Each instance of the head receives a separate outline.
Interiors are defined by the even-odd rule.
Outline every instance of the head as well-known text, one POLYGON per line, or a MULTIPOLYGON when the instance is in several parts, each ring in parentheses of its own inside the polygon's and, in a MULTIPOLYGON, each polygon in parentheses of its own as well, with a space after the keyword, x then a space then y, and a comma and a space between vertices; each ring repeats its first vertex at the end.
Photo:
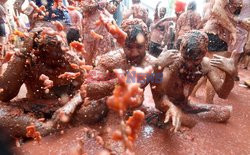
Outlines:
POLYGON ((239 15, 243 6, 243 4, 242 0, 229 0, 228 4, 229 3, 228 5, 230 12, 234 14, 235 15, 239 15))
POLYGON ((68 46, 71 42, 75 41, 79 41, 80 37, 81 38, 79 30, 71 28, 70 28, 67 33, 66 38, 67 38, 68 46))
POLYGON ((140 19, 128 19, 123 21, 121 27, 123 31, 127 33, 127 36, 124 47, 124 51, 128 60, 129 61, 130 61, 132 65, 135 65, 140 64, 145 56, 146 52, 146 48, 148 40, 148 29, 145 23, 140 19))
POLYGON ((132 3, 135 4, 142 2, 139 0, 132 0, 132 3))
POLYGON ((195 11, 197 6, 195 1, 193 1, 189 3, 187 9, 188 10, 195 11))
POLYGON ((159 15, 161 19, 162 18, 165 16, 166 12, 166 7, 161 7, 159 11, 159 15))
POLYGON ((206 34, 202 32, 197 30, 194 30, 187 33, 180 37, 180 47, 181 55, 186 65, 186 66, 190 67, 195 66, 200 64, 207 51, 208 45, 208 38, 206 34))

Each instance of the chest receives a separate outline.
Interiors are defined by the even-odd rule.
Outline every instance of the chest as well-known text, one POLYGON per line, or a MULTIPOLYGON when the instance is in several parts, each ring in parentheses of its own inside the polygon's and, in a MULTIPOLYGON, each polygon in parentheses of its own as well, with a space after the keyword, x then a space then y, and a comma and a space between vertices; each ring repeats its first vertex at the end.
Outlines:
POLYGON ((73 72, 73 70, 70 66, 69 63, 62 61, 57 63, 59 64, 51 65, 47 64, 40 61, 37 62, 34 62, 29 65, 31 66, 28 66, 29 71, 28 74, 28 80, 31 81, 39 81, 39 77, 43 74, 49 77, 49 79, 53 81, 54 83, 54 85, 61 85, 69 82, 66 81, 68 80, 60 79, 58 77, 58 76, 65 73, 66 72, 73 72))
POLYGON ((163 75, 162 88, 161 88, 167 95, 171 100, 172 97, 172 100, 183 100, 188 98, 188 97, 191 93, 194 87, 200 78, 200 77, 195 80, 196 81, 189 82, 186 80, 181 78, 178 72, 172 72, 167 69, 165 69, 163 75))

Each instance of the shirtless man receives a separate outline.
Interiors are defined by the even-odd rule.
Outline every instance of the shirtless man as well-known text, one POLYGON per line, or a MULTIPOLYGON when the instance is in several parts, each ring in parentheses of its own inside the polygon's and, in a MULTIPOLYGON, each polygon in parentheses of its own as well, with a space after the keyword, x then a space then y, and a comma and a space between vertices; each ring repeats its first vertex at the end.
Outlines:
POLYGON ((180 53, 179 60, 175 61, 173 65, 164 68, 163 73, 163 79, 162 83, 158 84, 151 85, 152 89, 153 98, 156 104, 156 108, 165 113, 165 122, 168 122, 172 116, 172 123, 176 131, 180 128, 182 116, 186 115, 190 116, 194 116, 202 119, 219 122, 225 122, 230 118, 232 107, 230 106, 209 105, 205 104, 195 104, 189 101, 188 98, 194 87, 198 81, 201 77, 206 76, 212 84, 215 90, 220 98, 227 98, 232 89, 234 85, 233 75, 235 71, 223 64, 230 62, 227 58, 216 56, 212 59, 205 57, 207 51, 208 41, 207 35, 200 31, 190 31, 182 36, 180 47, 180 53), (223 71, 226 75, 225 79, 221 80, 220 76, 214 71, 213 67, 218 68, 223 71))
MULTIPOLYGON (((242 0, 232 0, 228 1, 224 0, 210 0, 209 4, 207 4, 204 20, 206 22, 204 25, 203 30, 208 36, 209 40, 208 47, 208 51, 207 55, 211 58, 213 54, 217 53, 221 55, 227 56, 232 52, 233 52, 230 62, 234 62, 237 55, 236 52, 231 51, 230 51, 229 47, 231 47, 235 44, 236 40, 236 28, 235 23, 233 19, 238 15, 242 6, 242 0)), ((207 85, 206 98, 206 102, 209 103, 213 103, 213 99, 215 94, 215 92, 212 87, 212 86, 208 81, 207 85)), ((198 84, 193 93, 192 92, 192 96, 195 96, 195 94, 200 85, 205 81, 201 80, 198 84)), ((232 66, 230 67, 234 67, 236 66, 232 66)))
POLYGON ((176 30, 176 37, 180 36, 187 32, 191 30, 195 30, 199 29, 199 27, 201 23, 201 16, 196 12, 196 2, 193 1, 188 4, 187 11, 181 14, 177 21, 176 30))
MULTIPOLYGON (((67 40, 68 44, 69 44, 74 41, 80 41, 78 40, 82 37, 80 36, 82 33, 82 22, 83 18, 81 12, 76 9, 77 8, 72 8, 68 7, 69 14, 71 19, 71 25, 67 33, 67 40)), ((71 1, 69 1, 70 6, 73 7, 71 6, 75 7, 75 4, 71 1)))
POLYGON ((157 22, 163 18, 165 18, 164 17, 166 13, 166 8, 161 6, 159 14, 158 12, 158 7, 161 2, 158 2, 158 4, 156 6, 154 21, 153 25, 151 27, 151 33, 149 47, 149 53, 154 56, 157 57, 161 54, 162 50, 162 48, 167 44, 164 41, 165 35, 168 29, 169 25, 169 21, 164 21, 160 23, 157 24, 157 22))
POLYGON ((84 16, 83 23, 83 44, 84 42, 86 52, 88 52, 84 55, 85 61, 86 59, 86 64, 91 65, 93 65, 95 60, 97 56, 104 54, 110 51, 115 48, 114 38, 112 36, 103 25, 96 25, 96 23, 99 19, 101 13, 109 14, 110 9, 108 13, 109 3, 105 0, 99 1, 91 0, 84 0, 86 1, 82 1, 82 5, 81 7, 83 11, 84 16), (105 38, 101 39, 95 39, 91 34, 91 30, 92 30, 96 33, 103 36, 105 38))
POLYGON ((147 9, 145 8, 140 4, 141 0, 132 0, 133 5, 130 7, 132 8, 127 11, 126 12, 123 16, 123 18, 124 20, 130 18, 128 17, 133 16, 133 18, 137 18, 143 20, 144 23, 147 23, 147 9))
MULTIPOLYGON (((0 126, 4 128, 9 128, 11 133, 14 135, 19 135, 24 136, 26 127, 33 123, 34 123, 38 131, 40 131, 42 135, 46 135, 55 130, 54 126, 56 122, 44 123, 38 121, 38 119, 33 116, 25 114, 23 111, 32 113, 37 116, 37 113, 41 117, 48 119, 50 119, 53 113, 59 108, 66 104, 72 96, 79 98, 78 103, 82 102, 79 95, 76 94, 83 82, 83 76, 84 72, 79 69, 76 69, 71 66, 72 63, 78 65, 84 63, 76 53, 72 51, 67 51, 61 42, 56 36, 46 35, 42 35, 45 31, 39 31, 37 32, 31 32, 29 37, 25 38, 25 43, 21 50, 16 52, 11 58, 5 71, 0 75, 0 85, 1 89, 0 98, 1 101, 0 108, 1 113, 0 118, 0 126), (18 93, 22 84, 25 84, 27 91, 26 99, 19 101, 9 101, 17 96, 18 93), (61 102, 57 100, 62 97, 66 95, 68 99, 61 102), (69 80, 67 77, 69 74, 69 80), (10 113, 16 113, 13 115, 10 113)), ((57 113, 54 117, 56 117, 57 113)))
MULTIPOLYGON (((246 18, 250 19, 250 1, 246 0, 242 0, 242 8, 237 20, 238 22, 236 29, 237 27, 237 39, 236 44, 231 47, 230 46, 230 51, 235 51, 234 60, 235 65, 237 66, 239 61, 240 57, 244 51, 244 47, 247 42, 248 36, 248 34, 250 30, 249 26, 243 25, 239 22, 241 22, 241 20, 248 19, 246 18)), ((239 80, 239 77, 237 76, 236 80, 239 80)))
POLYGON ((128 35, 124 47, 120 49, 107 53, 102 56, 98 62, 96 67, 92 70, 90 72, 86 77, 85 83, 82 87, 86 90, 87 97, 89 97, 89 100, 97 100, 112 95, 114 88, 118 81, 113 71, 114 69, 118 69, 129 70, 132 66, 145 67, 152 65, 155 70, 157 70, 172 63, 177 57, 174 51, 162 52, 158 59, 146 53, 146 46, 148 39, 148 30, 146 24, 142 20, 138 19, 128 19, 123 21, 121 27, 128 35))

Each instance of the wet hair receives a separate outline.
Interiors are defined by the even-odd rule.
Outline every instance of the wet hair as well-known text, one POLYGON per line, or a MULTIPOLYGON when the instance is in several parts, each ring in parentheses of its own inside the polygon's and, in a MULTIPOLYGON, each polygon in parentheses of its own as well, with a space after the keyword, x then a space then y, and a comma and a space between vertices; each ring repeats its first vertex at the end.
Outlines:
POLYGON ((137 41, 137 37, 140 33, 141 34, 144 36, 145 42, 143 43, 147 43, 148 39, 148 28, 146 24, 140 19, 136 19, 136 18, 134 19, 128 19, 123 21, 121 27, 123 31, 127 33, 127 37, 125 43, 125 45, 128 45, 132 43, 136 43, 137 41))
POLYGON ((136 43, 137 41, 137 37, 139 34, 143 34, 144 37, 145 35, 143 31, 141 26, 139 25, 134 25, 133 27, 132 25, 132 29, 128 34, 127 32, 128 35, 125 42, 125 45, 128 45, 132 43, 136 43))
POLYGON ((197 30, 193 30, 185 34, 181 37, 180 45, 180 49, 184 57, 188 59, 195 60, 205 55, 207 51, 208 45, 208 38, 206 34, 202 32, 197 30))
POLYGON ((81 38, 79 30, 71 28, 70 28, 67 33, 67 36, 66 36, 68 44, 69 44, 74 41, 79 41, 80 37, 81 38))
POLYGON ((187 9, 188 10, 190 10, 195 11, 197 7, 196 3, 197 2, 193 1, 189 3, 187 9))

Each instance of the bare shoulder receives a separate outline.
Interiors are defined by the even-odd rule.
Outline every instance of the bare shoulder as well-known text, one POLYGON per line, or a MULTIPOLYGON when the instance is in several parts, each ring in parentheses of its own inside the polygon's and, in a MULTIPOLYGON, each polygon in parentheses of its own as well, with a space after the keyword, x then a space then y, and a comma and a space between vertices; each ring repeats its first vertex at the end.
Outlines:
POLYGON ((206 74, 210 72, 211 71, 210 58, 206 57, 204 57, 201 63, 203 73, 206 74))
POLYGON ((143 60, 143 61, 141 65, 141 66, 146 67, 150 65, 153 65, 157 60, 158 59, 153 56, 147 53, 143 60))
POLYGON ((105 69, 112 70, 118 68, 124 68, 124 65, 127 64, 126 61, 126 56, 123 50, 124 49, 116 49, 118 50, 111 51, 99 57, 101 58, 97 61, 97 66, 101 66, 107 68, 105 69))

